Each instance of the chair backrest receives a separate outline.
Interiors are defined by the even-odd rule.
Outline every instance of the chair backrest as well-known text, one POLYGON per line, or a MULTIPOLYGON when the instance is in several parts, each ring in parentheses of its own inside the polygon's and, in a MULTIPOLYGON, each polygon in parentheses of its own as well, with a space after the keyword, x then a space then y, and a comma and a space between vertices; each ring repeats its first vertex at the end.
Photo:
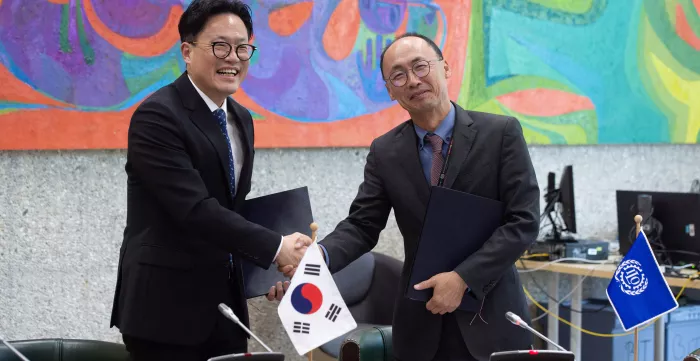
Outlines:
POLYGON ((393 361, 392 334, 392 326, 377 327, 376 326, 368 329, 359 330, 350 334, 342 344, 340 354, 339 361, 358 361, 362 360, 385 361, 393 361))
POLYGON ((333 274, 333 278, 344 301, 349 308, 363 300, 369 291, 373 278, 375 267, 375 254, 369 251, 344 268, 333 274))
MULTIPOLYGON (((41 339, 10 341, 9 343, 22 354, 31 361, 128 361, 128 352, 123 344, 94 340, 50 338, 52 339, 41 339)), ((22 361, 6 346, 0 343, 0 361, 22 361)))

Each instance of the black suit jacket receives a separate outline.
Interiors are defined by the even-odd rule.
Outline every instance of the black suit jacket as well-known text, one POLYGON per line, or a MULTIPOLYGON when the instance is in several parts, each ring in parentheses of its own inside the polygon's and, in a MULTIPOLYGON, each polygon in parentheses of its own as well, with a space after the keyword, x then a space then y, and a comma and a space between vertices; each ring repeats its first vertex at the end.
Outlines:
MULTIPOLYGON (((198 344, 210 336, 219 313, 217 303, 226 301, 243 322, 248 323, 247 305, 243 290, 241 259, 246 258, 264 268, 270 267, 281 240, 281 235, 246 220, 236 212, 250 190, 254 153, 254 132, 252 118, 248 111, 229 97, 227 101, 229 113, 233 115, 243 139, 244 158, 236 198, 231 199, 228 181, 228 146, 212 113, 185 73, 171 84, 160 89, 143 101, 132 116, 128 134, 127 171, 127 219, 119 258, 118 275, 110 326, 117 326, 122 333, 155 341, 186 345, 198 344), (229 267, 229 253, 233 256, 234 268, 229 267)), ((233 334, 240 334, 232 322, 227 329, 233 334)))
MULTIPOLYGON (((492 352, 510 349, 528 349, 532 339, 526 331, 511 324, 505 319, 505 312, 511 311, 527 319, 527 304, 514 263, 537 237, 539 230, 539 187, 520 124, 516 118, 464 110, 454 103, 456 111, 453 150, 443 186, 505 202, 505 224, 496 230, 483 247, 454 269, 466 282, 474 297, 484 301, 481 315, 487 324, 470 312, 454 311, 465 341, 472 355, 481 360, 487 360, 492 352)), ((430 193, 430 187, 422 172, 418 151, 418 139, 410 119, 373 141, 366 161, 364 179, 345 219, 320 243, 326 247, 329 257, 331 272, 336 272, 375 246, 393 207, 398 226, 404 239, 405 259, 412 260, 416 250, 430 193)), ((410 263, 405 262, 398 297, 395 303, 393 338, 394 355, 403 360, 430 360, 437 349, 441 325, 441 316, 432 314, 423 303, 404 298, 403 294, 408 282, 410 263)))

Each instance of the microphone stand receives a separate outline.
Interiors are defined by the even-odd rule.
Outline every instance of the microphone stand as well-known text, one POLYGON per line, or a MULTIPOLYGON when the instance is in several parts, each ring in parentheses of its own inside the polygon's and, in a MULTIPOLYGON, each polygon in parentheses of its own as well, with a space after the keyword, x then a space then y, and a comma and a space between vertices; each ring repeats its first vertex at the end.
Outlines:
POLYGON ((233 354, 219 356, 210 358, 208 361, 233 361, 237 360, 256 361, 284 361, 284 355, 280 353, 274 352, 246 327, 229 307, 223 303, 218 304, 218 310, 228 319, 232 321, 242 328, 269 352, 255 353, 233 354))
POLYGON ((0 337, 0 341, 4 344, 16 355, 23 361, 30 361, 22 354, 8 342, 7 343, 1 335, 0 337))
POLYGON ((518 316, 511 312, 507 312, 506 317, 509 321, 517 326, 524 328, 537 336, 542 339, 551 344, 560 350, 565 352, 569 352, 561 346, 551 340, 543 335, 539 332, 531 327, 526 323, 518 316))

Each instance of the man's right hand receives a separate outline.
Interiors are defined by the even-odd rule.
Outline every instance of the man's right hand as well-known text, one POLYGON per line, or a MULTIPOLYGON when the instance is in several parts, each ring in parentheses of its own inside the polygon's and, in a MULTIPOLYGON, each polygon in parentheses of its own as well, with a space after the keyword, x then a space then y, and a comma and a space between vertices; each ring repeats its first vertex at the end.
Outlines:
POLYGON ((283 272, 285 276, 290 277, 293 275, 294 271, 299 264, 306 250, 313 242, 309 237, 301 233, 297 232, 296 233, 289 235, 283 237, 281 249, 277 257, 276 261, 279 270, 283 272))
MULTIPOLYGON (((296 265, 279 265, 278 270, 283 273, 286 277, 293 277, 297 268, 298 264, 296 265)), ((322 255, 322 257, 325 263, 325 255, 321 249, 320 250, 320 246, 317 246, 319 251, 322 255)), ((304 254, 308 248, 309 247, 304 247, 303 252, 304 254)))

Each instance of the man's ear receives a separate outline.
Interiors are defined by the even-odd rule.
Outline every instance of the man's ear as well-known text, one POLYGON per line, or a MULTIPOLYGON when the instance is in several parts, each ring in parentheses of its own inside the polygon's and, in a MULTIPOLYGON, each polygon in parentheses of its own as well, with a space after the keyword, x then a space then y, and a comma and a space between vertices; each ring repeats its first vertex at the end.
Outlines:
POLYGON ((451 74, 451 69, 447 61, 448 60, 444 60, 444 66, 445 76, 446 78, 450 78, 451 74))
POLYGON ((191 56, 192 48, 191 48, 189 43, 183 42, 180 47, 181 53, 184 61, 188 66, 191 62, 191 56))

